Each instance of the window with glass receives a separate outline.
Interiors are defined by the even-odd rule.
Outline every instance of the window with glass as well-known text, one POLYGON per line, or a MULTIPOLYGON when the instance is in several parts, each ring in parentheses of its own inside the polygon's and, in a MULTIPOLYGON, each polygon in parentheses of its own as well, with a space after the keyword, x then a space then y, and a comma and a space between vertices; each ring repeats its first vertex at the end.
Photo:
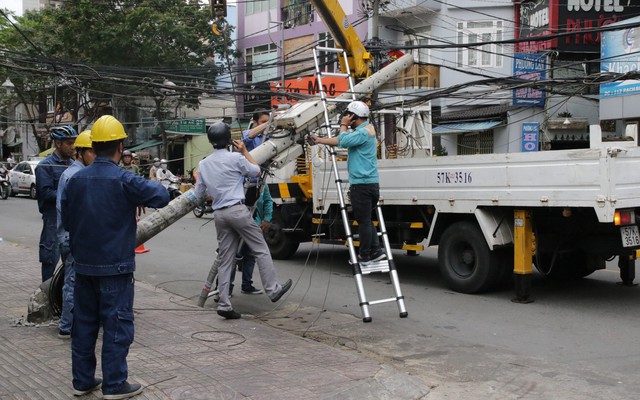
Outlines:
POLYGON ((248 49, 245 52, 246 80, 248 83, 259 82, 276 79, 278 72, 277 64, 278 54, 278 50, 276 45, 272 43, 267 45, 260 46, 248 49))
POLYGON ((430 63, 430 49, 425 47, 431 44, 430 35, 431 28, 427 26, 415 29, 410 33, 404 33, 404 42, 406 46, 418 46, 418 48, 411 49, 410 51, 413 56, 416 63, 430 63))
POLYGON ((431 44, 430 35, 431 27, 422 27, 413 30, 409 33, 405 33, 404 38, 403 37, 405 46, 418 46, 410 50, 415 62, 414 66, 404 73, 404 88, 424 88, 431 87, 432 72, 427 64, 430 63, 430 50, 427 46, 431 44))
POLYGON ((313 22, 314 13, 312 4, 306 0, 282 0, 281 17, 284 23, 285 29, 293 28, 313 22))
MULTIPOLYGON (((338 55, 335 53, 319 52, 319 61, 323 67, 323 71, 328 72, 335 72, 339 70, 337 59, 338 55)), ((329 32, 318 33, 318 40, 317 44, 321 47, 334 48, 336 47, 335 42, 333 38, 329 32)))
POLYGON ((275 9, 277 6, 277 0, 250 0, 245 3, 245 14, 248 15, 254 14, 270 10, 271 9, 275 9))
POLYGON ((49 113, 53 113, 55 110, 55 104, 53 96, 47 96, 47 103, 46 101, 47 107, 47 112, 49 113))
POLYGON ((457 25, 457 43, 460 45, 478 45, 467 47, 458 47, 457 63, 458 67, 469 66, 490 68, 493 67, 502 67, 503 63, 503 45, 494 42, 498 42, 503 40, 503 21, 496 20, 492 21, 471 21, 459 22, 457 25))

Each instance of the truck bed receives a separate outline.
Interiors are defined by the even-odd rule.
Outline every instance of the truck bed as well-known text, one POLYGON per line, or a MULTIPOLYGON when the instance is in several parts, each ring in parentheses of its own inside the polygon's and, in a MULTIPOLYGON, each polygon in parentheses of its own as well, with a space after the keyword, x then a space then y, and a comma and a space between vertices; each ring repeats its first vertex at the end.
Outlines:
MULTIPOLYGON (((612 222, 615 209, 640 207, 640 147, 617 148, 612 146, 589 149, 549 151, 530 153, 514 153, 379 160, 378 166, 380 175, 381 201, 386 205, 433 205, 441 213, 473 213, 476 208, 485 206, 526 207, 584 207, 593 208, 600 223, 612 222)), ((319 213, 318 206, 323 204, 325 211, 330 203, 338 203, 330 159, 323 158, 314 160, 313 177, 314 188, 323 188, 314 192, 314 207, 319 213)), ((342 180, 347 181, 346 162, 342 161, 337 163, 342 180)), ((348 186, 344 183, 345 194, 348 186)))

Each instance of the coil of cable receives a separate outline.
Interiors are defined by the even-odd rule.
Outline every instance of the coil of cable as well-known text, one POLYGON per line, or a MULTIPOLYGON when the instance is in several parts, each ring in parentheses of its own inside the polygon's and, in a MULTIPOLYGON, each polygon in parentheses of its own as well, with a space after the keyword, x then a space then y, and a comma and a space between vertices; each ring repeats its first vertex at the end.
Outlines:
POLYGON ((60 316, 62 311, 62 291, 64 283, 64 271, 65 269, 64 264, 60 264, 54 273, 50 287, 48 295, 51 308, 54 316, 60 316))

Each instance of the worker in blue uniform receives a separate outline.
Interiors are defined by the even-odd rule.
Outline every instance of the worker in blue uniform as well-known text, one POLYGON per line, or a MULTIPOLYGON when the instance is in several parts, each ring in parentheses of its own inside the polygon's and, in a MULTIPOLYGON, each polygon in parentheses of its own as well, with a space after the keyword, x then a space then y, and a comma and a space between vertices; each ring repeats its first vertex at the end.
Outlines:
POLYGON ((64 264, 64 283, 62 293, 62 303, 58 337, 62 339, 70 339, 73 319, 72 308, 73 310, 73 289, 75 282, 74 260, 69 248, 69 234, 62 225, 61 216, 61 205, 60 201, 69 178, 83 168, 91 164, 95 158, 95 154, 92 148, 91 137, 91 131, 85 130, 79 134, 75 141, 74 145, 76 152, 76 159, 71 166, 64 171, 60 178, 58 186, 58 192, 56 202, 57 216, 58 240, 60 244, 60 250, 62 261, 64 264))
POLYGON ((118 163, 124 150, 123 140, 127 137, 122 124, 111 115, 99 117, 92 127, 92 145, 97 157, 91 165, 79 171, 70 178, 61 199, 61 215, 64 228, 69 231, 71 252, 74 256, 76 277, 74 292, 74 321, 71 334, 73 389, 74 395, 81 396, 102 387, 103 399, 124 399, 142 393, 142 385, 128 382, 127 354, 134 339, 134 315, 133 311, 136 234, 136 211, 140 205, 159 209, 169 203, 169 194, 160 183, 147 180, 119 167, 118 163), (102 357, 103 380, 95 377, 96 365, 95 347, 101 325, 103 330, 102 357))
POLYGON ((43 224, 39 244, 39 260, 41 264, 41 278, 43 282, 52 277, 57 263, 60 258, 60 251, 57 236, 57 220, 56 203, 58 184, 61 174, 72 164, 75 153, 74 143, 78 135, 76 130, 70 126, 51 127, 50 134, 55 150, 48 156, 39 162, 35 170, 37 202, 39 211, 42 215, 43 224))

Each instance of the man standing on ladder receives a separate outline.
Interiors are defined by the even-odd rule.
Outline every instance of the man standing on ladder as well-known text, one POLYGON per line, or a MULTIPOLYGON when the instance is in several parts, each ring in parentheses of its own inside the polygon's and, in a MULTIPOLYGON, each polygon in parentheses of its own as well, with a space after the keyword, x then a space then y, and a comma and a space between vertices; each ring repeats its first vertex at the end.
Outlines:
POLYGON ((350 186, 350 194, 354 217, 358 223, 360 244, 359 249, 358 261, 360 265, 365 266, 386 258, 385 252, 381 249, 377 233, 371 218, 373 211, 376 207, 379 199, 379 179, 377 165, 377 141, 375 129, 368 121, 369 109, 365 103, 360 101, 353 101, 348 105, 347 110, 340 123, 340 132, 337 137, 323 138, 313 135, 309 135, 315 143, 346 148, 348 152, 347 166, 350 186), (350 127, 353 131, 349 132, 350 127))

